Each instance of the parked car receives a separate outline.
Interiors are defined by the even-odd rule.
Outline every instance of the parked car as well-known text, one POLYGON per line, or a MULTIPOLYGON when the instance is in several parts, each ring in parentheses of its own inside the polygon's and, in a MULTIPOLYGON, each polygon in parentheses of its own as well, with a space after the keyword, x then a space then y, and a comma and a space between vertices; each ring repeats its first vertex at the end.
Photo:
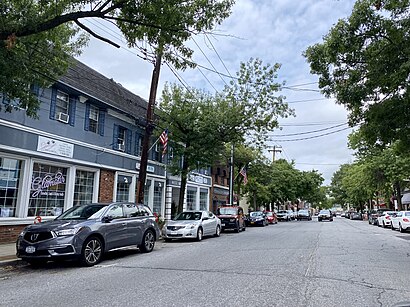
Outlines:
POLYGON ((102 203, 94 203, 72 207, 54 220, 28 226, 19 235, 16 245, 18 257, 34 265, 57 259, 80 259, 85 266, 93 266, 101 261, 105 253, 113 249, 135 245, 143 252, 147 253, 152 251, 156 241, 159 237, 160 231, 150 208, 142 204, 122 202, 108 204, 102 203))
POLYGON ((393 230, 397 229, 401 232, 404 232, 410 229, 410 211, 399 211, 392 217, 391 222, 391 229, 393 230))
POLYGON ((290 221, 291 219, 291 218, 288 211, 286 210, 279 210, 277 213, 277 217, 278 221, 284 220, 285 221, 290 221))
POLYGON ((324 220, 333 221, 333 215, 330 210, 329 210, 325 209, 327 210, 322 210, 319 212, 318 219, 319 222, 324 220))
POLYGON ((312 218, 309 210, 303 209, 302 209, 298 211, 297 215, 297 219, 298 221, 301 220, 312 220, 312 218))
POLYGON ((295 220, 296 218, 296 213, 292 210, 287 210, 291 220, 295 220))
POLYGON ((379 227, 384 227, 382 228, 390 227, 391 225, 391 220, 393 216, 398 212, 395 211, 384 211, 378 218, 378 223, 377 223, 379 227))
POLYGON ((214 236, 219 237, 221 232, 221 220, 215 215, 212 212, 203 210, 187 210, 189 211, 184 211, 178 214, 174 219, 166 221, 166 222, 163 228, 163 235, 165 241, 169 241, 173 239, 194 239, 201 241, 204 236, 214 236))
POLYGON ((368 223, 374 225, 378 225, 378 219, 382 214, 383 212, 388 211, 390 210, 385 208, 384 208, 382 209, 374 209, 369 212, 368 217, 368 223))
POLYGON ((350 219, 353 220, 363 220, 363 217, 361 212, 358 212, 354 211, 356 212, 351 212, 350 215, 350 219))
POLYGON ((222 206, 217 209, 217 214, 216 212, 217 217, 221 220, 221 230, 224 231, 228 229, 232 229, 236 231, 236 232, 245 231, 246 229, 245 218, 243 208, 239 206, 222 206))
POLYGON ((266 214, 265 214, 261 211, 254 211, 249 214, 249 216, 247 222, 248 223, 247 226, 265 226, 269 224, 266 214))
POLYGON ((272 211, 265 211, 266 216, 269 224, 277 224, 278 220, 277 219, 276 213, 272 211))

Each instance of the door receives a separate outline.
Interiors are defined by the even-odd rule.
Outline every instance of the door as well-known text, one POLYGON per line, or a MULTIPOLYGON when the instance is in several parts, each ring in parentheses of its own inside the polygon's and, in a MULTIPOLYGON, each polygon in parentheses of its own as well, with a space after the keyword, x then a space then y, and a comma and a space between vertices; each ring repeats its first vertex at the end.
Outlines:
POLYGON ((127 239, 128 245, 137 245, 141 243, 143 233, 142 232, 144 224, 144 218, 141 214, 141 210, 139 210, 139 206, 134 203, 124 204, 124 211, 127 222, 127 239))
POLYGON ((119 204, 112 204, 104 216, 105 217, 110 219, 104 223, 103 230, 105 238, 106 244, 106 249, 109 250, 114 248, 118 248, 127 245, 127 222, 124 216, 123 205, 119 204))

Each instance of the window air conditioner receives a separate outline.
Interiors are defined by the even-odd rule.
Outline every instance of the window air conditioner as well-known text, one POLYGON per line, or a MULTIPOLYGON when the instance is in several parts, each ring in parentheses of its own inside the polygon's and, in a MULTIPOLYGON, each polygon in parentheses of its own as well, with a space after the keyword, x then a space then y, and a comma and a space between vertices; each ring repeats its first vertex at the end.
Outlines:
POLYGON ((118 150, 123 151, 125 151, 125 144, 118 144, 118 150))
POLYGON ((69 119, 69 115, 65 113, 61 112, 59 112, 57 116, 57 120, 65 123, 68 123, 69 119))

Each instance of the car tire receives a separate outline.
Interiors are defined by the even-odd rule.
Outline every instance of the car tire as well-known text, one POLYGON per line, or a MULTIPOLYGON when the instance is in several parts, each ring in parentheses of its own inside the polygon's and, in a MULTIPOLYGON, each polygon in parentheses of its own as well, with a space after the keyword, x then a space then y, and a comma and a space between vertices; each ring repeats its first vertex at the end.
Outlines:
POLYGON ((402 227, 400 223, 399 226, 399 231, 402 233, 406 232, 405 231, 402 227))
POLYGON ((242 231, 246 231, 246 225, 247 224, 243 223, 242 231))
POLYGON ((144 233, 141 245, 138 246, 141 252, 145 253, 149 253, 150 252, 154 249, 155 243, 155 236, 152 230, 149 229, 144 233))
POLYGON ((199 229, 198 227, 197 236, 197 241, 202 241, 203 235, 203 231, 201 227, 199 229))
POLYGON ((394 226, 393 228, 393 223, 391 223, 391 230, 395 230, 394 226))
POLYGON ((382 227, 382 228, 386 228, 385 222, 383 220, 382 227))
POLYGON ((92 237, 87 238, 83 245, 82 251, 81 254, 81 263, 85 266, 91 267, 97 264, 102 260, 103 252, 103 244, 101 240, 101 239, 95 236, 90 236, 92 237))
POLYGON ((236 224, 235 232, 238 233, 241 231, 240 225, 239 222, 236 224))
POLYGON ((219 237, 221 232, 221 227, 218 225, 217 224, 215 235, 213 236, 218 237, 219 237))

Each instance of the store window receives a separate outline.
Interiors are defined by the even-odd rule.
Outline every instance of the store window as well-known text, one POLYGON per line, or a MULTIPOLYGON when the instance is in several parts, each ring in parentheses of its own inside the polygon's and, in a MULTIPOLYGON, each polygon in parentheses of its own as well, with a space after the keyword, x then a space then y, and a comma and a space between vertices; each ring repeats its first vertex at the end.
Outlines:
POLYGON ((128 176, 120 175, 118 175, 117 180, 117 186, 116 201, 120 202, 121 201, 129 201, 130 195, 130 188, 132 181, 132 177, 128 176))
POLYGON ((0 217, 14 217, 16 214, 17 199, 18 193, 18 189, 21 171, 22 164, 21 160, 12 159, 3 157, 0 157, 0 217))
POLYGON ((99 117, 99 108, 96 107, 92 105, 90 105, 89 118, 89 131, 91 131, 95 133, 98 133, 99 129, 98 127, 99 117))
POLYGON ((31 187, 29 203, 28 216, 55 216, 59 215, 63 212, 66 189, 67 172, 67 168, 66 168, 38 163, 33 163, 33 173, 31 183, 31 187))
POLYGON ((197 192, 196 189, 188 189, 187 192, 187 210, 195 210, 196 208, 196 196, 197 192))
POLYGON ((161 214, 162 195, 163 191, 162 183, 156 181, 154 189, 153 208, 153 212, 159 214, 157 215, 161 214))
POLYGON ((208 191, 205 189, 200 189, 200 210, 208 210, 208 191))
POLYGON ((149 206, 149 193, 151 184, 151 180, 147 180, 146 183, 145 187, 144 188, 144 204, 147 206, 149 206))
POLYGON ((91 203, 93 199, 94 185, 94 178, 95 174, 96 173, 87 171, 77 170, 76 173, 75 183, 74 198, 74 205, 79 205, 89 203, 91 203))

